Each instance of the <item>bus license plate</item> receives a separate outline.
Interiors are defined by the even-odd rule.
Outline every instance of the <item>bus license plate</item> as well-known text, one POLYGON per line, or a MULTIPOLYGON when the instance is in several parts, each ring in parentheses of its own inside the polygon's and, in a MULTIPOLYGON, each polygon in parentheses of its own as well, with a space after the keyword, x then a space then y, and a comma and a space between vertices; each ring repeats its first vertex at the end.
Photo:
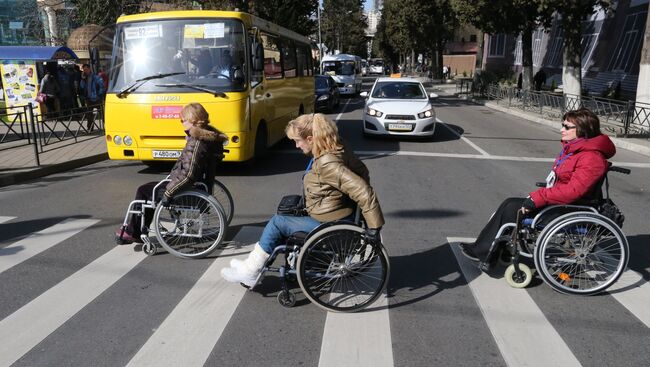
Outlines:
POLYGON ((181 153, 181 151, 173 150, 154 150, 153 153, 153 158, 176 158, 180 157, 181 153))
POLYGON ((399 123, 390 123, 392 124, 388 124, 388 129, 392 131, 412 131, 412 126, 411 124, 399 123))

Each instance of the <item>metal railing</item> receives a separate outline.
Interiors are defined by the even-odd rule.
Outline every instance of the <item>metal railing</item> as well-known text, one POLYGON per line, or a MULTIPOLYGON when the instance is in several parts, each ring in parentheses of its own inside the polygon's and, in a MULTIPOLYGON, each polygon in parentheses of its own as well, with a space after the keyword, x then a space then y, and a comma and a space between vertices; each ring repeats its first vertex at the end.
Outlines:
POLYGON ((581 96, 569 94, 561 94, 543 91, 528 91, 509 86, 493 85, 488 86, 485 95, 488 100, 492 100, 501 105, 537 114, 545 118, 554 119, 559 119, 568 111, 584 107, 589 109, 599 116, 602 128, 622 136, 650 136, 650 104, 632 101, 622 101, 590 96, 581 96))
POLYGON ((36 164, 40 165, 39 155, 45 151, 49 145, 73 144, 79 142, 82 137, 104 135, 104 120, 103 105, 71 109, 48 114, 36 115, 32 104, 7 108, 0 108, 0 144, 0 149, 7 149, 27 145, 33 145, 36 164))

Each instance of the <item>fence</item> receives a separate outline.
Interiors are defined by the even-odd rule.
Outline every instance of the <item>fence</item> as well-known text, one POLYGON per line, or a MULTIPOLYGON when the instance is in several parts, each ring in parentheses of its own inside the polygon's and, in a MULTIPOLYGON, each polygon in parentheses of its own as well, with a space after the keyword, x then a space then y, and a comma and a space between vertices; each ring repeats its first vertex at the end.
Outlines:
POLYGON ((623 136, 650 136, 650 104, 632 101, 627 102, 591 96, 582 96, 567 94, 559 94, 543 91, 526 91, 513 87, 494 85, 489 85, 482 93, 469 87, 472 93, 481 93, 490 100, 494 100, 497 104, 538 114, 543 117, 551 119, 560 119, 566 111, 573 110, 583 107, 588 108, 599 116, 602 128, 623 136))
POLYGON ((72 109, 49 114, 36 115, 31 105, 0 109, 0 150, 27 145, 33 145, 36 164, 40 165, 39 154, 44 153, 49 146, 79 143, 81 137, 104 135, 104 120, 103 105, 72 109))

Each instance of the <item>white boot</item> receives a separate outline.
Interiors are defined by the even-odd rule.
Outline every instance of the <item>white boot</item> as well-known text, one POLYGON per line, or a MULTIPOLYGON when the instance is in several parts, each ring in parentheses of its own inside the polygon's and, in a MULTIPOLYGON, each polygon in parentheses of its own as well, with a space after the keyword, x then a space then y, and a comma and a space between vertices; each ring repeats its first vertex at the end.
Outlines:
POLYGON ((250 287, 254 286, 257 279, 266 261, 270 255, 265 252, 259 245, 259 243, 256 243, 253 250, 245 260, 239 264, 231 262, 231 267, 222 269, 221 274, 224 279, 230 282, 238 282, 250 287))

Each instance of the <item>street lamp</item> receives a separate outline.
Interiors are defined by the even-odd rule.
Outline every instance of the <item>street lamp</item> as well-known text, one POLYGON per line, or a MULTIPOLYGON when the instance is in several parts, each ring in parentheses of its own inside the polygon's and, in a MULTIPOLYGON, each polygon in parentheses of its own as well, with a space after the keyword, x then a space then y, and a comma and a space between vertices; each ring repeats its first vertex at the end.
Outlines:
POLYGON ((320 1, 317 8, 318 28, 318 33, 319 61, 319 68, 322 61, 322 48, 321 29, 320 10, 320 1))

